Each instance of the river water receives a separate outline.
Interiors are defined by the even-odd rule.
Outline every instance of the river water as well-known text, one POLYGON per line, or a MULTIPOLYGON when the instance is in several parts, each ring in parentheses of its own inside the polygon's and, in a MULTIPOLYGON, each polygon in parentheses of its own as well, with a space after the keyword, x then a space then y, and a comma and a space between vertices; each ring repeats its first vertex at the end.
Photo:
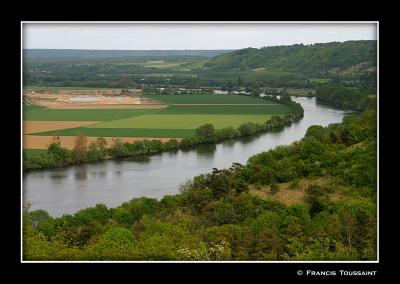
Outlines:
POLYGON ((202 145, 193 150, 187 151, 167 152, 150 156, 129 158, 121 160, 109 160, 93 163, 89 163, 65 168, 26 173, 23 177, 23 195, 24 203, 28 202, 32 204, 31 210, 44 209, 52 216, 60 216, 65 213, 73 213, 81 209, 103 203, 110 207, 115 207, 135 197, 145 197, 161 198, 165 195, 179 194, 179 186, 197 175, 209 172, 214 168, 229 168, 233 162, 245 163, 250 156, 273 148, 277 146, 289 144, 304 137, 308 127, 316 124, 324 126, 342 121, 346 112, 317 104, 315 98, 300 97, 296 98, 292 97, 294 101, 298 102, 304 107, 304 118, 300 121, 289 126, 279 133, 267 133, 255 137, 238 139, 233 141, 228 141, 215 145, 202 145))

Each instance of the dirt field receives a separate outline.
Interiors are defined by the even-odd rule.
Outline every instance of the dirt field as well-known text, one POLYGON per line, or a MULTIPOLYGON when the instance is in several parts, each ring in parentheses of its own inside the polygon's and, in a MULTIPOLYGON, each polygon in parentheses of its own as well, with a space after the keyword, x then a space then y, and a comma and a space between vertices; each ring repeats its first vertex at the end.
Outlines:
POLYGON ((38 132, 50 131, 55 130, 85 126, 98 123, 100 122, 92 121, 24 121, 23 126, 23 132, 24 134, 28 134, 38 132))
POLYGON ((127 108, 129 109, 134 108, 138 109, 149 108, 162 108, 165 104, 151 99, 143 98, 137 95, 139 93, 137 89, 132 89, 131 92, 133 95, 120 95, 120 90, 67 90, 41 93, 29 90, 25 91, 24 96, 30 103, 41 106, 54 109, 71 109, 94 108, 127 108))
MULTIPOLYGON (((42 136, 24 135, 23 140, 24 149, 47 149, 48 145, 54 141, 54 136, 42 136)), ((75 136, 60 136, 61 140, 61 146, 69 149, 73 149, 75 142, 75 136)), ((163 142, 166 142, 172 139, 170 138, 157 138, 123 137, 120 138, 125 142, 132 142, 142 140, 159 140, 163 142)), ((106 140, 109 146, 113 145, 113 137, 104 137, 106 140)), ((88 144, 92 142, 97 140, 98 137, 87 137, 88 141, 88 144)), ((178 138, 176 140, 180 141, 182 139, 178 138)))

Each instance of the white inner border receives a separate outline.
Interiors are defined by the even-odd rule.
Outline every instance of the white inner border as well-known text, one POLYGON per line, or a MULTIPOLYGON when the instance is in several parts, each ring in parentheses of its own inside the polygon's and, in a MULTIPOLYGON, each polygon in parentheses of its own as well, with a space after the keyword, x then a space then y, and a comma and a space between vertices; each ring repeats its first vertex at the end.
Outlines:
POLYGON ((21 233, 20 231, 21 243, 20 245, 21 251, 20 259, 21 263, 379 263, 379 21, 21 21, 21 64, 20 77, 21 103, 20 107, 21 115, 21 186, 21 199, 20 203, 21 209, 21 233), (377 58, 377 260, 373 261, 31 261, 23 260, 23 223, 22 219, 23 215, 23 132, 23 45, 23 25, 28 23, 45 24, 130 24, 157 24, 161 23, 172 24, 254 24, 338 24, 376 24, 377 58))

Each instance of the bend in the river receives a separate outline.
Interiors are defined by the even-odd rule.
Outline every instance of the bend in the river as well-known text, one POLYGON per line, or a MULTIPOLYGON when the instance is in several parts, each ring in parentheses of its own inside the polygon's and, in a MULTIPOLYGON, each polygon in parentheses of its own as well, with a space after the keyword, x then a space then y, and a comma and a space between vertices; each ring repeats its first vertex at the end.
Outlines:
POLYGON ((315 124, 324 126, 342 121, 346 112, 317 104, 315 98, 300 97, 292 99, 304 107, 304 118, 281 131, 277 133, 269 133, 249 138, 243 138, 214 145, 201 145, 190 151, 165 152, 157 155, 129 158, 121 160, 109 160, 57 169, 34 172, 24 174, 23 183, 24 202, 32 203, 32 210, 39 209, 44 209, 54 216, 60 216, 65 213, 73 213, 81 209, 103 203, 110 207, 115 207, 135 197, 140 197, 144 196, 156 198, 179 193, 179 186, 197 175, 209 172, 214 168, 229 168, 233 162, 245 163, 250 156, 273 148, 280 145, 286 145, 303 138, 308 127, 315 124))

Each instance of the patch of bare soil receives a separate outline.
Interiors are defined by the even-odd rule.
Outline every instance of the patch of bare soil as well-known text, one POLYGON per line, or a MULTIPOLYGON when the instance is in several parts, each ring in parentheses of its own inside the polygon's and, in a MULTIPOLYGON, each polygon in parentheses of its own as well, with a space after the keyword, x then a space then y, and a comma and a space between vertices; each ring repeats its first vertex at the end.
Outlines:
MULTIPOLYGON (((250 193, 251 194, 265 200, 271 200, 278 201, 286 205, 301 204, 305 202, 306 189, 310 184, 314 184, 322 186, 326 185, 331 182, 331 178, 327 177, 320 177, 322 178, 310 179, 303 179, 299 180, 297 184, 290 183, 283 183, 279 184, 279 190, 275 193, 271 192, 270 186, 264 186, 258 187, 252 184, 249 189, 250 193)), ((332 200, 340 200, 345 198, 339 194, 332 194, 332 200)))
POLYGON ((130 93, 134 95, 126 95, 122 94, 117 90, 71 90, 52 92, 48 92, 40 93, 29 90, 25 92, 25 96, 31 103, 53 109, 86 109, 90 108, 109 109, 135 109, 158 108, 162 108, 166 107, 166 104, 152 99, 143 98, 138 95, 141 91, 140 89, 131 89, 130 93))
POLYGON ((92 121, 24 121, 23 126, 23 133, 26 134, 48 131, 64 129, 68 128, 72 128, 90 125, 95 124, 100 122, 92 121))

